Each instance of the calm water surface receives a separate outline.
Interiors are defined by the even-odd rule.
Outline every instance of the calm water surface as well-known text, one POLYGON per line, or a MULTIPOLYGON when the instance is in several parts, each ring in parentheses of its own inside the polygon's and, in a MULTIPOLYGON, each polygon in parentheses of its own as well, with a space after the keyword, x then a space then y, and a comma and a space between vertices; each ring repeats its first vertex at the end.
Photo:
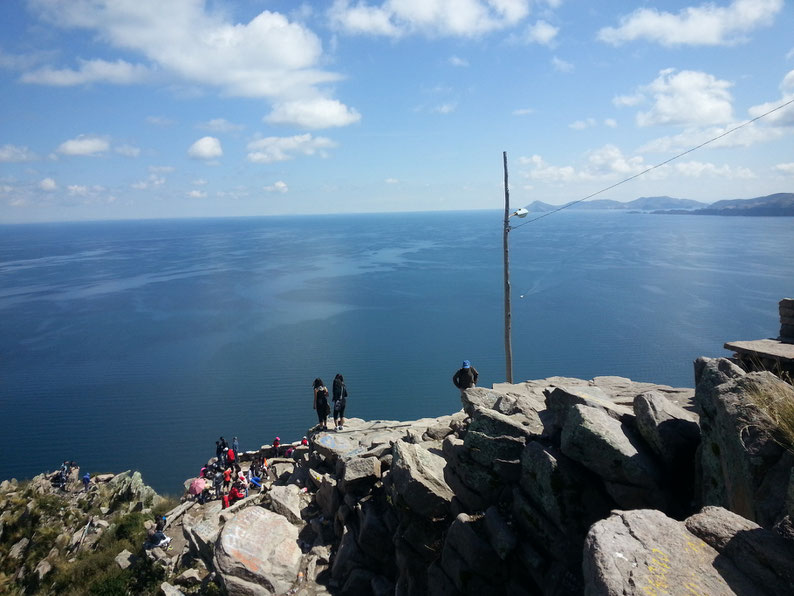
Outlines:
MULTIPOLYGON (((277 436, 294 441, 315 423, 310 384, 317 375, 329 383, 337 371, 345 375, 350 393, 348 415, 366 418, 408 419, 452 413, 461 407, 450 378, 464 358, 474 361, 484 385, 504 381, 501 212, 489 212, 187 220, 0 226, 0 413, 4 430, 0 437, 0 478, 29 477, 72 458, 92 472, 138 469, 158 491, 174 492, 213 454, 217 436, 239 436, 242 449, 253 449, 277 436)), ((722 356, 724 341, 777 336, 777 301, 794 293, 794 221, 790 218, 762 218, 562 212, 511 232, 513 299, 514 375, 517 381, 559 375, 587 378, 611 374, 678 386, 692 386, 692 360, 701 355, 722 356)))

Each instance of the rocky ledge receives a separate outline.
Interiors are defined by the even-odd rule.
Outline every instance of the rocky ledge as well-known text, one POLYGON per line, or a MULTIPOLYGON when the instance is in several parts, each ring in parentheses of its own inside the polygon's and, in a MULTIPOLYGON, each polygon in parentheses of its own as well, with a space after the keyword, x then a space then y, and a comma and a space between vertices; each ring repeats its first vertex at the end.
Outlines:
POLYGON ((223 510, 219 500, 201 504, 188 498, 167 514, 173 549, 149 554, 166 573, 160 589, 165 594, 226 592, 232 595, 302 594, 398 595, 605 594, 794 594, 794 454, 771 419, 756 405, 758 393, 794 401, 794 389, 770 373, 746 373, 727 359, 699 359, 695 364, 696 390, 639 383, 616 377, 599 377, 589 381, 558 377, 466 391, 461 411, 450 416, 406 422, 349 420, 343 431, 313 433, 308 447, 297 446, 289 458, 276 457, 270 446, 244 456, 267 455, 274 473, 260 491, 223 510))

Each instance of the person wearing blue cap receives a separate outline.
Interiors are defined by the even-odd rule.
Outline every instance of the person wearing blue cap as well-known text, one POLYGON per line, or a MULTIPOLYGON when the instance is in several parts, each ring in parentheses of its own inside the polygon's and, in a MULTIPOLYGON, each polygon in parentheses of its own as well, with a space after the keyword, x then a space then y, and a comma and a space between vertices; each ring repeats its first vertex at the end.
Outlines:
POLYGON ((467 388, 475 387, 478 379, 478 373, 468 360, 464 360, 461 367, 453 376, 452 380, 454 385, 459 388, 462 398, 467 388))

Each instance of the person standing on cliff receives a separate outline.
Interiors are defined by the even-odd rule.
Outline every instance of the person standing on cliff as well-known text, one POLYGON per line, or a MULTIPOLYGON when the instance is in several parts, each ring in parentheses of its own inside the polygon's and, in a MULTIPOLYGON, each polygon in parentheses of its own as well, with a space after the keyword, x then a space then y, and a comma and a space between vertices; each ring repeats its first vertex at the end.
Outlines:
POLYGON ((473 387, 475 387, 478 379, 478 373, 468 360, 464 360, 461 367, 453 376, 452 381, 455 386, 459 388, 462 397, 464 394, 466 389, 473 387))
POLYGON ((344 421, 344 416, 346 404, 346 399, 348 395, 343 377, 341 374, 337 374, 334 379, 332 389, 334 428, 338 431, 343 429, 344 421))
POLYGON ((313 384, 314 398, 313 409, 315 409, 317 413, 319 423, 318 426, 320 430, 327 430, 327 417, 330 409, 328 402, 328 391, 323 382, 320 378, 316 378, 313 384))

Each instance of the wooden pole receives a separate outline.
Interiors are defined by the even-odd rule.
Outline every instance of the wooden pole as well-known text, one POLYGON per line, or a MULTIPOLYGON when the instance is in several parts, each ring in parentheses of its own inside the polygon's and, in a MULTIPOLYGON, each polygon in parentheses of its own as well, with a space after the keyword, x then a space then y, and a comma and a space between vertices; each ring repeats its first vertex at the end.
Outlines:
POLYGON ((507 151, 503 152, 504 176, 505 209, 504 218, 503 243, 504 251, 504 292, 505 350, 506 382, 513 383, 512 359, 511 330, 511 293, 509 277, 509 246, 508 237, 510 229, 509 224, 510 211, 509 204, 508 174, 507 161, 507 151))

